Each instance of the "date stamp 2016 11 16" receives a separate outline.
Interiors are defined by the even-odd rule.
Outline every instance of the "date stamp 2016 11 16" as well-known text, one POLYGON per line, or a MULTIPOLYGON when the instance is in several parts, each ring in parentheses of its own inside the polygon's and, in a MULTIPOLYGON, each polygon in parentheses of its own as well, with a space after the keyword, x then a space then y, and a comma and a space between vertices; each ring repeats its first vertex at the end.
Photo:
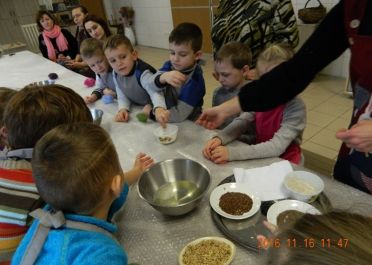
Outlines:
POLYGON ((330 248, 328 249, 337 248, 347 248, 349 245, 349 239, 345 238, 340 238, 336 239, 326 238, 317 239, 311 238, 300 239, 292 238, 283 239, 277 238, 270 238, 258 241, 258 248, 264 249, 285 247, 290 248, 330 248))

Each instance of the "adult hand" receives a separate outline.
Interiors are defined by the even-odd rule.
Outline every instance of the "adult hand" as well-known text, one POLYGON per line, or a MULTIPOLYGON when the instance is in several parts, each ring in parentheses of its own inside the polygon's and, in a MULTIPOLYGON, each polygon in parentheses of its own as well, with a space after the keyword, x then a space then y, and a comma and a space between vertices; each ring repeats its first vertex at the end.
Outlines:
POLYGON ((116 115, 115 120, 118 122, 128 122, 129 118, 129 114, 127 110, 125 109, 121 109, 116 115))
POLYGON ((83 62, 78 62, 74 60, 68 59, 64 61, 65 66, 71 69, 80 69, 85 67, 87 65, 83 62))
POLYGON ((212 151, 211 152, 211 158, 212 162, 217 163, 215 164, 220 164, 227 163, 228 161, 229 155, 227 147, 223 146, 218 146, 212 151))
POLYGON ((155 110, 155 116, 156 120, 160 123, 163 128, 166 128, 166 124, 169 122, 170 112, 167 110, 161 107, 157 107, 155 110))
POLYGON ((204 110, 203 112, 196 122, 198 124, 208 129, 214 129, 220 126, 224 122, 226 118, 232 116, 232 115, 240 113, 241 111, 239 100, 237 96, 235 96, 235 97, 218 106, 204 110))
POLYGON ((166 83, 174 87, 181 87, 186 81, 186 76, 180 72, 175 70, 174 71, 166 72, 160 75, 160 82, 164 84, 166 84, 166 83))
POLYGON ((224 122, 227 117, 224 112, 220 110, 220 106, 217 106, 204 110, 200 116, 196 121, 196 123, 208 129, 214 129, 220 126, 224 122))
POLYGON ((222 142, 220 138, 216 137, 215 137, 211 139, 210 138, 206 144, 203 149, 203 154, 206 158, 211 160, 211 152, 217 147, 222 145, 222 142))
POLYGON ((361 120, 349 129, 343 129, 339 130, 336 134, 336 138, 337 138, 344 142, 349 148, 353 148, 358 151, 363 152, 372 152, 372 120, 361 120))

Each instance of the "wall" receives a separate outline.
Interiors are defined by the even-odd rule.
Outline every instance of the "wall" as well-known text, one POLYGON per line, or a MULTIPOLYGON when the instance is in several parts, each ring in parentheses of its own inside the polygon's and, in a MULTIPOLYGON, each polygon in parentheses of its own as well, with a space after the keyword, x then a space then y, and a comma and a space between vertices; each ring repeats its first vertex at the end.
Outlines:
MULTIPOLYGON (((120 16, 118 11, 121 6, 130 5, 135 9, 135 30, 138 44, 142 45, 168 49, 168 35, 173 28, 173 24, 170 1, 171 0, 104 0, 107 16, 110 19, 112 14, 117 20, 120 16)), ((348 75, 348 69, 349 53, 346 52, 334 62, 325 68, 322 73, 336 76, 345 77, 348 75)), ((305 39, 311 34, 315 27, 315 25, 304 25, 299 19, 298 21, 302 38, 305 39)), ((305 4, 308 0, 292 0, 296 16, 298 9, 304 8, 305 4)), ((321 0, 322 4, 326 7, 328 12, 339 0, 321 0)), ((308 7, 318 6, 318 2, 315 0, 309 2, 308 7)))
POLYGON ((109 18, 111 18, 111 14, 117 19, 121 16, 118 12, 121 6, 132 6, 135 11, 135 32, 138 44, 142 45, 168 49, 168 38, 169 34, 173 28, 170 0, 116 0, 111 2, 111 10, 106 10, 109 18))

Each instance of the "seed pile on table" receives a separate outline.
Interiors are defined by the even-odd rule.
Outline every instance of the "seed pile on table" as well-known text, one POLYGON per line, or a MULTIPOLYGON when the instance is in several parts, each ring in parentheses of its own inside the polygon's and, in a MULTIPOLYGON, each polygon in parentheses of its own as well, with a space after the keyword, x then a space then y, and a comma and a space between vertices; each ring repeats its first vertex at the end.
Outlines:
POLYGON ((237 192, 227 192, 220 197, 219 205, 222 210, 227 213, 233 215, 242 215, 250 210, 252 207, 253 202, 251 198, 247 195, 243 193, 237 192))

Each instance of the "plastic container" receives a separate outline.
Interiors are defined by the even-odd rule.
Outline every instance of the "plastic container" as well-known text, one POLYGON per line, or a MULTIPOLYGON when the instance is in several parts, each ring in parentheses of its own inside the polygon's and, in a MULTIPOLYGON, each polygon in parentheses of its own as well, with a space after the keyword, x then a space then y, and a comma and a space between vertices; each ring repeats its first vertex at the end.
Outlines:
POLYGON ((307 202, 311 202, 315 201, 318 196, 324 189, 324 183, 322 179, 316 175, 312 173, 305 171, 293 171, 286 176, 284 182, 285 189, 287 190, 289 197, 300 201, 307 202))
POLYGON ((178 126, 171 124, 167 124, 167 128, 159 127, 156 130, 155 128, 154 134, 158 140, 161 144, 169 144, 174 142, 175 140, 176 142, 178 131, 178 126))

